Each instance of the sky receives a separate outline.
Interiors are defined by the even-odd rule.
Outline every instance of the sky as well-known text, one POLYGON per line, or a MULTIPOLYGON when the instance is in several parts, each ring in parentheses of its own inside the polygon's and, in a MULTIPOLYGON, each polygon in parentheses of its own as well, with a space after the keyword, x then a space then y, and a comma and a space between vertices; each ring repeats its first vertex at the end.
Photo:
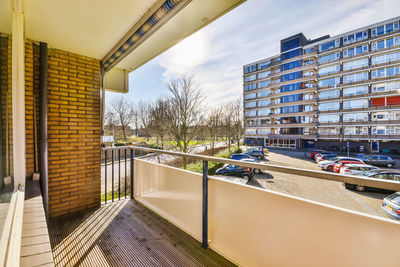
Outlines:
MULTIPOLYGON (((400 16, 400 0, 394 0, 274 0, 247 0, 243 4, 179 43, 131 73, 129 79, 129 91, 127 95, 130 101, 136 102, 141 100, 151 102, 159 96, 169 95, 163 84, 168 80, 178 78, 185 74, 193 74, 198 85, 202 90, 210 107, 234 100, 242 96, 242 85, 243 65, 278 54, 280 47, 280 40, 301 32, 310 40, 328 34, 333 36, 391 18, 400 16)), ((107 92, 106 102, 119 94, 107 92)))

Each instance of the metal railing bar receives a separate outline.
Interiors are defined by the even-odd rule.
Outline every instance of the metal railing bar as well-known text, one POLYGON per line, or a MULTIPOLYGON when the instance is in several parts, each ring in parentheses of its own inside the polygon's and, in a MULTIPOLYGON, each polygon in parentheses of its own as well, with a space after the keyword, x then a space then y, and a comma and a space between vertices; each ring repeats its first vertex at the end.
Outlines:
POLYGON ((292 167, 281 166, 265 163, 253 163, 209 156, 184 153, 173 151, 160 150, 156 149, 133 146, 128 146, 124 147, 120 147, 102 148, 105 150, 114 150, 123 148, 127 148, 134 150, 157 153, 170 155, 189 158, 196 160, 203 160, 228 164, 265 170, 273 171, 295 175, 306 176, 311 178, 315 178, 341 182, 352 184, 357 184, 372 187, 376 187, 389 190, 400 191, 400 182, 396 181, 386 181, 381 179, 377 179, 357 176, 350 176, 314 170, 310 170, 292 167))
POLYGON ((118 150, 118 198, 120 201, 120 187, 121 171, 121 150, 118 150))
POLYGON ((203 160, 203 165, 203 170, 202 168, 203 173, 202 194, 203 192, 202 199, 202 247, 206 249, 207 247, 208 249, 208 161, 203 160))
POLYGON ((105 167, 105 184, 104 182, 105 188, 105 203, 107 203, 107 164, 108 166, 107 161, 107 152, 109 151, 105 150, 104 153, 105 151, 105 164, 106 162, 105 167))
POLYGON ((111 186, 112 190, 112 203, 114 200, 114 150, 112 150, 112 182, 111 186))
POLYGON ((128 150, 124 149, 124 165, 125 169, 124 184, 124 197, 126 200, 127 190, 127 158, 126 153, 127 155, 127 151, 128 150))
POLYGON ((131 151, 130 155, 131 153, 130 162, 131 166, 130 167, 130 191, 131 199, 135 198, 134 197, 134 190, 133 186, 134 178, 133 176, 134 172, 133 168, 134 166, 134 151, 131 147, 130 151, 131 151))

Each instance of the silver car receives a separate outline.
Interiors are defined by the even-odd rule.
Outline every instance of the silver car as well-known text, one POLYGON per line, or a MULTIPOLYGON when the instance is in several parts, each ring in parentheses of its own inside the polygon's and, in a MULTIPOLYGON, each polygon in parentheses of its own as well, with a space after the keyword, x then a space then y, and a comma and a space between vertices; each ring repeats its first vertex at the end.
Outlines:
POLYGON ((400 220, 400 192, 396 192, 384 198, 381 206, 382 210, 387 216, 392 218, 395 219, 400 220))

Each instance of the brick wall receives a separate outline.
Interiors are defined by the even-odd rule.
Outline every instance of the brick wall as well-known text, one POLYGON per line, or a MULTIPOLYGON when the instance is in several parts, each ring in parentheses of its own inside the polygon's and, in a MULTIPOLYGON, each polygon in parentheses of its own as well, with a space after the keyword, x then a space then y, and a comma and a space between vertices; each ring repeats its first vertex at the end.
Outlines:
POLYGON ((51 217, 59 216, 99 206, 100 202, 100 80, 100 61, 60 50, 50 50, 49 54, 48 69, 48 131, 49 137, 48 141, 49 161, 49 213, 51 217))
POLYGON ((11 76, 11 37, 4 35, 0 33, 0 97, 1 105, 2 117, 0 122, 2 126, 2 130, 0 134, 0 138, 2 139, 2 153, 0 162, 1 166, 0 168, 3 173, 1 175, 9 176, 13 174, 12 155, 12 99, 11 76))
MULTIPOLYGON (((31 41, 25 41, 25 114, 26 136, 26 174, 27 178, 31 178, 34 172, 35 162, 35 153, 37 158, 39 155, 38 151, 35 151, 34 140, 34 112, 33 114, 34 108, 33 106, 35 102, 36 114, 36 130, 38 134, 39 120, 39 50, 39 46, 31 41)), ((37 142, 39 142, 39 135, 37 136, 37 142)), ((36 169, 39 170, 39 165, 36 169)))
MULTIPOLYGON (((49 51, 48 66, 48 119, 49 201, 49 216, 54 217, 64 215, 99 206, 100 200, 100 64, 98 60, 60 50, 54 49, 49 51)), ((34 42, 27 40, 25 44, 25 104, 26 142, 26 163, 27 179, 33 175, 35 163, 34 154, 40 155, 34 148, 34 132, 33 107, 35 102, 36 108, 37 127, 39 123, 39 45, 34 42)), ((12 175, 12 109, 11 64, 11 37, 0 34, 0 91, 2 114, 2 130, 1 135, 3 146, 3 152, 0 163, 5 175, 12 175)))

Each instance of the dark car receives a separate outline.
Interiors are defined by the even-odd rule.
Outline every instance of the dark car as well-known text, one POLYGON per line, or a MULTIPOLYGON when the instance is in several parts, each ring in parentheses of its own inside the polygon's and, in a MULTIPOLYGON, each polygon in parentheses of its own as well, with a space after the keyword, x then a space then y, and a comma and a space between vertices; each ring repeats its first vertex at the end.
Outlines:
POLYGON ((252 159, 254 158, 250 155, 245 153, 241 153, 239 154, 232 154, 230 158, 230 159, 239 160, 245 159, 247 158, 252 159))
POLYGON ((225 164, 222 168, 217 169, 216 173, 214 174, 219 175, 235 176, 245 178, 247 178, 249 181, 254 175, 251 168, 238 166, 236 165, 225 164))
MULTIPOLYGON (((241 161, 253 163, 260 163, 260 160, 259 160, 255 158, 250 158, 252 159, 247 158, 246 159, 242 159, 241 161)), ((257 168, 253 168, 253 173, 256 174, 262 173, 262 170, 257 168)))
MULTIPOLYGON (((400 181, 400 172, 389 171, 383 170, 376 170, 372 171, 368 171, 361 174, 361 176, 365 176, 371 178, 386 180, 393 181, 400 181)), ((353 189, 358 191, 361 192, 368 190, 384 190, 377 188, 364 186, 362 185, 350 184, 346 183, 344 184, 347 189, 353 189)), ((386 189, 385 189, 385 191, 391 191, 386 189)))
POLYGON ((258 148, 249 148, 248 150, 247 148, 246 154, 247 154, 260 160, 263 159, 264 159, 265 155, 264 156, 264 151, 262 149, 258 148))
POLYGON ((390 168, 394 167, 395 166, 395 162, 391 157, 382 155, 373 155, 372 158, 372 162, 371 159, 371 155, 368 155, 360 157, 365 163, 377 166, 384 166, 390 168))

